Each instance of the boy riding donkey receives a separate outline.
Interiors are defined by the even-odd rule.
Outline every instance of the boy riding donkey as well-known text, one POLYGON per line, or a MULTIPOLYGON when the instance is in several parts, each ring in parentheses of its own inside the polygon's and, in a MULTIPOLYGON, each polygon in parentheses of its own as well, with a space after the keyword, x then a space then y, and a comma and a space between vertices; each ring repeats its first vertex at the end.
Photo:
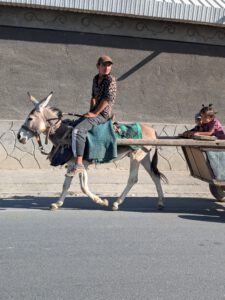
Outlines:
POLYGON ((93 78, 92 93, 92 97, 90 103, 90 111, 86 113, 80 118, 76 122, 72 135, 72 148, 75 162, 72 168, 67 171, 67 176, 73 176, 79 173, 83 172, 84 168, 83 162, 83 158, 87 133, 96 125, 103 124, 109 120, 112 116, 112 108, 115 101, 117 88, 116 81, 115 77, 111 75, 112 66, 113 62, 110 56, 104 55, 98 58, 96 66, 98 70, 98 74, 93 78))
MULTIPOLYGON (((130 167, 128 180, 126 186, 118 198, 112 203, 112 210, 118 210, 120 205, 123 203, 127 195, 130 190, 138 180, 138 175, 139 167, 141 164, 154 181, 158 195, 158 208, 161 209, 164 205, 163 201, 164 197, 160 180, 166 177, 157 169, 158 156, 156 150, 152 158, 150 156, 150 151, 152 147, 147 147, 143 146, 137 149, 116 145, 116 150, 119 150, 119 155, 111 150, 109 155, 105 153, 106 148, 112 150, 109 146, 113 145, 116 137, 110 138, 108 132, 99 124, 109 125, 110 133, 114 133, 111 122, 106 122, 112 117, 112 107, 115 101, 116 93, 116 79, 111 75, 112 63, 112 59, 104 55, 98 59, 97 64, 98 74, 94 77, 93 82, 92 94, 90 111, 77 120, 73 129, 72 146, 75 159, 74 164, 69 163, 67 172, 60 197, 57 202, 51 204, 51 209, 57 209, 63 206, 65 198, 72 181, 73 176, 78 172, 82 191, 96 203, 107 207, 109 204, 107 199, 102 199, 90 191, 88 184, 88 176, 83 164, 83 159, 85 144, 87 133, 90 133, 89 137, 94 135, 93 132, 101 133, 96 141, 96 145, 90 155, 86 158, 86 152, 85 157, 89 165, 97 161, 101 161, 102 157, 104 162, 112 160, 112 153, 114 158, 118 161, 125 157, 129 156, 130 160, 130 167), (100 145, 101 141, 105 142, 104 137, 109 138, 104 146, 100 145), (99 125, 95 131, 94 125, 99 125), (90 132, 93 127, 94 131, 90 132)), ((69 126, 61 120, 62 116, 62 112, 56 108, 48 106, 52 93, 40 102, 32 96, 30 98, 35 107, 28 115, 24 123, 19 130, 17 136, 19 141, 25 145, 29 139, 44 134, 48 136, 57 151, 51 158, 51 165, 55 166, 67 163, 71 159, 70 144, 70 124, 69 126)), ((140 139, 156 139, 155 129, 144 123, 138 123, 133 133, 130 126, 127 130, 119 128, 122 138, 137 138, 135 134, 141 132, 140 139)), ((93 144, 89 139, 88 147, 86 147, 86 151, 91 149, 93 144)))

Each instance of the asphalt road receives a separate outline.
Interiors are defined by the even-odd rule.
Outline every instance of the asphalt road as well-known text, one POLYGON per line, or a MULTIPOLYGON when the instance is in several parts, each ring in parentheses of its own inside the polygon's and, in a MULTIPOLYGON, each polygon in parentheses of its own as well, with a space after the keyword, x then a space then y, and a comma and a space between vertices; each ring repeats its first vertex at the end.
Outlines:
POLYGON ((66 203, 65 208, 57 212, 46 211, 46 205, 56 199, 40 197, 22 197, 15 199, 0 200, 0 300, 10 299, 21 300, 41 299, 110 300, 136 300, 143 299, 162 300, 184 299, 225 300, 225 206, 206 198, 167 198, 167 205, 164 211, 158 212, 155 208, 156 198, 151 199, 134 197, 128 199, 125 205, 117 212, 102 209, 85 198, 74 199, 69 198, 66 203))

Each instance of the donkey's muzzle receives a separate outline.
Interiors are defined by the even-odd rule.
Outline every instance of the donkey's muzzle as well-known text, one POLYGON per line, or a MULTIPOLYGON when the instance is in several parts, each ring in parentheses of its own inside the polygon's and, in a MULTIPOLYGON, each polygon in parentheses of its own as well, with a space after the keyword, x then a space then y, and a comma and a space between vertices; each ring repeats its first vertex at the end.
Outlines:
POLYGON ((18 141, 23 144, 26 144, 27 140, 28 139, 23 137, 22 139, 20 132, 19 134, 18 132, 17 137, 18 141))

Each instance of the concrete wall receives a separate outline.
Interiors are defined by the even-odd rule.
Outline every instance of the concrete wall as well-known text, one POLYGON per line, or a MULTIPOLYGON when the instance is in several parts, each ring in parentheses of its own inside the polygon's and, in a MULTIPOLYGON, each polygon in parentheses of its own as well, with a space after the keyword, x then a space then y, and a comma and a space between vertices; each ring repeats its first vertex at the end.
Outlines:
MULTIPOLYGON (((225 109, 224 105, 225 93, 224 84, 225 54, 225 30, 211 27, 161 22, 131 18, 120 18, 95 15, 28 9, 2 7, 0 13, 0 74, 1 78, 0 93, 1 108, 0 113, 1 126, 0 153, 1 168, 9 168, 46 167, 46 162, 41 158, 36 159, 37 155, 35 148, 22 148, 15 143, 15 133, 24 118, 32 108, 25 95, 28 90, 38 98, 44 98, 50 91, 54 91, 52 105, 59 107, 64 111, 83 113, 88 111, 92 79, 96 72, 95 61, 103 52, 112 56, 115 62, 113 71, 118 81, 118 95, 115 111, 117 119, 121 121, 142 121, 150 123, 157 127, 158 133, 163 132, 169 135, 175 134, 193 121, 193 115, 200 108, 202 103, 213 103, 219 111, 218 117, 225 123, 225 109), (25 152, 25 158, 21 158, 25 152)), ((180 152, 175 149, 169 151, 169 160, 165 162, 162 154, 162 160, 165 169, 175 166, 172 152, 176 151, 176 157, 181 157, 180 152)))

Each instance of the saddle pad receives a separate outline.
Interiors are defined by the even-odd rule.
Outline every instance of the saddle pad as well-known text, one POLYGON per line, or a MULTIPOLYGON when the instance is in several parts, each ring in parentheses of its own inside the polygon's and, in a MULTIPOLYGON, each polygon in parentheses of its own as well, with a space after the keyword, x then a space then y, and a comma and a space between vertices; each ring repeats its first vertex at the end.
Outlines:
MULTIPOLYGON (((125 124, 119 123, 118 126, 119 128, 117 133, 116 131, 116 135, 117 139, 142 139, 142 131, 140 123, 136 122, 137 123, 125 124)), ((134 145, 132 145, 128 146, 134 150, 136 150, 140 148, 140 146, 134 145)))
MULTIPOLYGON (((139 123, 127 124, 119 124, 119 133, 115 133, 111 119, 105 123, 95 126, 94 126, 92 130, 88 132, 87 138, 85 146, 84 159, 88 161, 99 163, 106 163, 111 161, 117 157, 117 145, 116 140, 125 138, 140 139, 142 138, 142 132, 141 127, 139 123)), ((51 165, 54 166, 62 165, 69 161, 73 156, 72 149, 70 145, 65 146, 60 146, 58 150, 51 159, 51 165)), ((130 147, 134 150, 140 149, 140 146, 132 145, 130 147)))
MULTIPOLYGON (((63 165, 69 161, 73 156, 72 147, 68 145, 69 146, 60 146, 54 155, 50 158, 50 162, 51 166, 58 166, 63 165)), ((51 151, 54 151, 55 147, 53 145, 53 150, 51 151)))
POLYGON ((117 156, 117 149, 116 136, 113 127, 112 121, 110 120, 106 122, 106 123, 94 126, 92 130, 88 132, 85 148, 84 159, 90 161, 94 161, 97 163, 105 163, 110 161, 116 158, 117 156))

